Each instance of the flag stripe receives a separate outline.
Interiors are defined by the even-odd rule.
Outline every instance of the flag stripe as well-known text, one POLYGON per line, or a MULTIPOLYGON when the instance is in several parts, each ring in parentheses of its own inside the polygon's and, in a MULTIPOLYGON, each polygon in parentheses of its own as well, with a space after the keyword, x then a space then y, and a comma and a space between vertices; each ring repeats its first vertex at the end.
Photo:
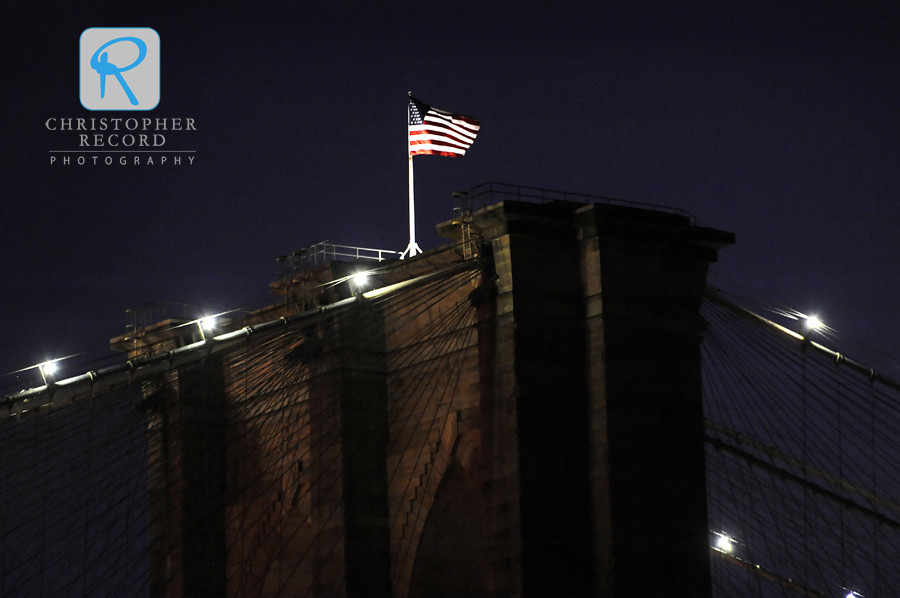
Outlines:
POLYGON ((411 156, 420 155, 436 155, 448 157, 463 157, 465 152, 448 152, 444 151, 426 150, 422 151, 416 150, 418 151, 411 151, 410 154, 411 156))
POLYGON ((448 126, 442 123, 432 121, 426 118, 425 125, 415 125, 414 127, 422 126, 423 127, 428 127, 435 130, 440 130, 455 134, 461 137, 466 138, 473 142, 478 132, 471 132, 452 125, 448 126))
POLYGON ((413 131, 410 132, 410 140, 445 140, 467 146, 467 147, 471 145, 471 140, 459 137, 459 136, 440 131, 425 129, 427 130, 413 131))
POLYGON ((438 109, 433 107, 429 107, 429 110, 435 114, 440 115, 445 115, 463 122, 475 127, 475 129, 479 128, 481 122, 476 119, 467 116, 461 115, 455 115, 446 111, 438 109))
POLYGON ((433 144, 417 146, 412 146, 411 151, 423 153, 428 152, 432 150, 436 150, 457 153, 464 156, 465 149, 438 143, 437 144, 433 144))
POLYGON ((439 122, 444 123, 448 126, 456 126, 463 130, 467 129, 473 132, 477 133, 480 127, 477 122, 474 124, 458 118, 456 118, 452 115, 445 115, 433 112, 433 110, 424 117, 425 122, 439 122))
POLYGON ((415 126, 428 126, 436 129, 440 129, 454 132, 459 135, 469 138, 473 140, 477 135, 477 131, 471 131, 452 124, 448 124, 433 120, 427 117, 423 125, 412 125, 415 126))
POLYGON ((414 139, 444 139, 458 143, 467 147, 471 145, 473 139, 464 138, 457 135, 447 133, 443 131, 432 129, 423 129, 419 130, 410 130, 410 142, 414 139))
POLYGON ((415 142, 410 145, 410 151, 424 151, 428 149, 437 147, 443 150, 450 150, 457 151, 464 154, 467 148, 442 142, 421 142, 415 143, 415 142))
POLYGON ((447 143, 461 147, 463 149, 467 149, 472 145, 470 141, 465 140, 439 133, 435 134, 436 133, 425 131, 427 132, 413 133, 411 132, 409 139, 409 144, 419 144, 431 142, 442 142, 447 143))
POLYGON ((409 133, 408 137, 409 155, 439 155, 460 158, 473 143, 480 129, 480 122, 476 119, 434 108, 420 101, 410 98, 409 103, 409 133))

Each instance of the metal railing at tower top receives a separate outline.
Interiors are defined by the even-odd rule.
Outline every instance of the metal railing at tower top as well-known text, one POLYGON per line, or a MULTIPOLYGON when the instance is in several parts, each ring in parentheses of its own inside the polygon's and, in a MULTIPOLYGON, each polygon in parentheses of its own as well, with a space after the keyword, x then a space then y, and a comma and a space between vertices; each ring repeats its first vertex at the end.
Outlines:
POLYGON ((327 240, 295 251, 291 254, 277 257, 279 268, 275 275, 282 281, 288 281, 285 287, 285 301, 288 306, 297 302, 308 308, 312 297, 311 290, 310 273, 311 269, 333 261, 342 260, 358 260, 381 262, 388 260, 401 259, 401 253, 397 251, 335 244, 327 240))
POLYGON ((398 259, 401 252, 390 250, 358 247, 334 244, 327 240, 298 250, 289 256, 281 256, 277 258, 278 262, 288 262, 288 266, 293 269, 309 268, 342 258, 354 260, 368 260, 381 262, 390 259, 398 259))
POLYGON ((151 302, 139 307, 126 310, 126 330, 136 330, 169 319, 195 320, 208 315, 222 310, 208 306, 161 300, 151 302))
POLYGON ((595 203, 603 203, 664 212, 681 216, 688 218, 691 224, 696 224, 696 217, 691 213, 681 209, 666 206, 618 199, 610 197, 518 185, 496 182, 489 182, 478 185, 467 192, 454 192, 454 212, 471 212, 505 200, 513 200, 544 204, 554 201, 565 201, 588 204, 595 203))

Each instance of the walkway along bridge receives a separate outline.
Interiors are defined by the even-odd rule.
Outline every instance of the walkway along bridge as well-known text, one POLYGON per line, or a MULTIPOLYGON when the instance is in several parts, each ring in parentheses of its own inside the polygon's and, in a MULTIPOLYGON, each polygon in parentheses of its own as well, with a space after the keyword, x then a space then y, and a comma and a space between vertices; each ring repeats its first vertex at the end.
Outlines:
POLYGON ((272 286, 286 300, 204 332, 197 323, 167 319, 113 340, 128 361, 7 396, 0 404, 0 596, 298 597, 553 596, 790 596, 900 596, 900 388, 896 383, 773 323, 706 285, 707 268, 734 235, 694 225, 685 215, 618 205, 504 201, 438 226, 455 244, 409 259, 378 262, 357 278, 362 263, 331 261, 297 271, 272 286))

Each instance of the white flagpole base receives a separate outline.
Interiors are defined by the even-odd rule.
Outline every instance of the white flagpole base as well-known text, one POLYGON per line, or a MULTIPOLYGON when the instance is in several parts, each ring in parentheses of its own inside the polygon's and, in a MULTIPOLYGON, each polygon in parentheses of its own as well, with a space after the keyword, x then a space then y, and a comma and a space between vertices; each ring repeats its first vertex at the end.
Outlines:
POLYGON ((408 256, 413 258, 415 255, 423 253, 423 252, 415 241, 410 241, 410 242, 405 251, 401 254, 400 259, 403 259, 408 256))

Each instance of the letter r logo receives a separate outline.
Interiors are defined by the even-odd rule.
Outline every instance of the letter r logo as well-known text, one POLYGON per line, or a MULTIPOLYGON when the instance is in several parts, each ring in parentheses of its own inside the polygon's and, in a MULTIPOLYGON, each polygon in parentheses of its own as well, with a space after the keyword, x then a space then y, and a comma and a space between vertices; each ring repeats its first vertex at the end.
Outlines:
POLYGON ((82 34, 80 40, 79 69, 80 100, 83 106, 90 110, 152 110, 157 106, 160 98, 160 38, 156 31, 150 28, 88 28, 82 34))

